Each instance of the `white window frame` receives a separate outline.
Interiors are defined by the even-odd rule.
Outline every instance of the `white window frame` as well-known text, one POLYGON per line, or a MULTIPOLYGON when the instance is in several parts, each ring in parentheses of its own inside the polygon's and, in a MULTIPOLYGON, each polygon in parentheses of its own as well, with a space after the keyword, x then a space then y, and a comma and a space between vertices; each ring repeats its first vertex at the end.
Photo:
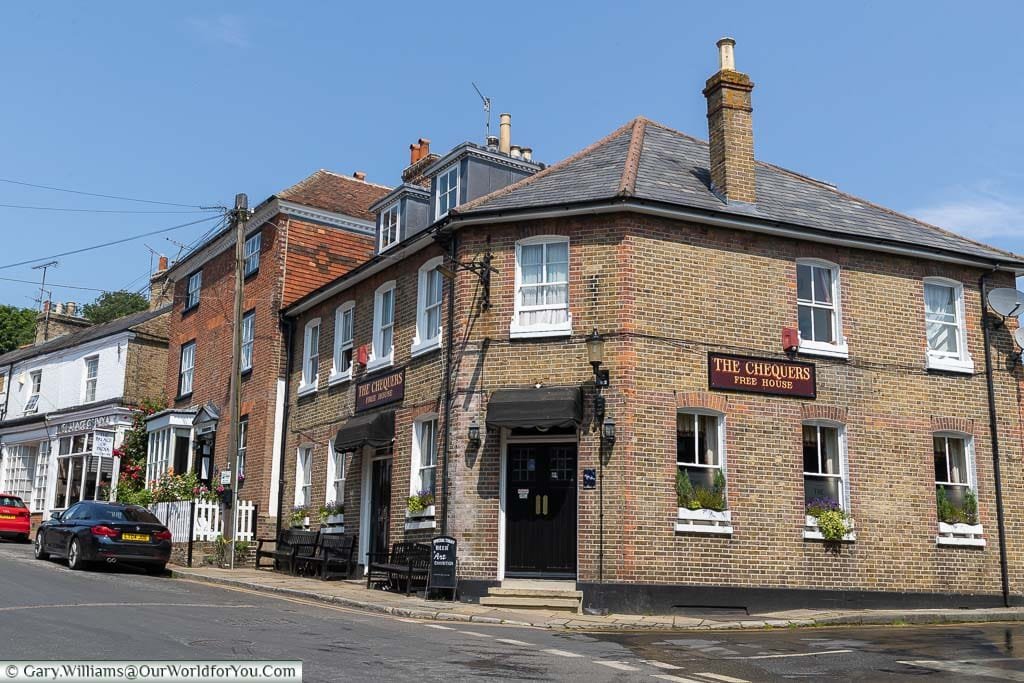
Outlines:
POLYGON ((378 287, 374 295, 374 305, 373 332, 370 357, 367 363, 367 372, 378 368, 393 365, 395 343, 394 342, 396 309, 396 280, 391 280, 378 287), (391 321, 389 325, 384 325, 382 321, 384 309, 384 303, 385 295, 391 291, 391 321), (391 343, 388 349, 382 349, 383 331, 390 326, 391 336, 391 343))
POLYGON ((196 341, 193 340, 181 345, 179 356, 179 371, 178 396, 183 397, 192 394, 194 387, 194 378, 196 347, 196 341), (189 366, 185 364, 187 348, 191 350, 189 361, 189 366), (187 392, 185 379, 187 375, 187 392))
POLYGON ((26 400, 24 410, 24 414, 36 414, 38 410, 41 393, 41 389, 42 369, 34 370, 29 373, 29 394, 26 400))
POLYGON ((186 290, 186 297, 184 310, 189 310, 199 305, 201 296, 202 278, 202 270, 198 270, 189 275, 187 279, 186 290))
MULTIPOLYGON (((514 308, 510 331, 511 338, 564 336, 572 335, 572 312, 571 314, 569 283, 571 279, 571 245, 568 237, 559 235, 540 235, 516 241, 515 256, 514 308), (562 306, 542 305, 522 306, 522 286, 521 254, 523 246, 546 245, 558 242, 565 242, 567 256, 566 303, 562 306), (532 325, 520 325, 520 312, 539 310, 557 310, 563 308, 566 312, 566 320, 560 323, 532 325)), ((547 262, 546 255, 543 262, 545 278, 544 284, 561 284, 547 282, 547 262)))
POLYGON ((927 333, 927 306, 925 302, 925 326, 926 368, 953 372, 974 373, 974 363, 967 347, 967 337, 965 309, 964 290, 962 283, 947 278, 937 277, 928 277, 923 279, 922 296, 925 297, 925 288, 930 285, 950 288, 954 291, 958 349, 958 354, 955 356, 932 350, 928 344, 927 333))
MULTIPOLYGON (((731 524, 731 512, 728 499, 728 482, 726 452, 726 416, 721 412, 707 409, 687 407, 676 410, 676 421, 682 415, 697 417, 701 416, 715 418, 717 422, 717 447, 719 461, 718 465, 706 465, 679 461, 678 447, 676 451, 676 473, 682 467, 695 467, 712 470, 719 469, 726 478, 726 489, 723 493, 727 509, 720 511, 702 509, 692 510, 677 506, 677 519, 675 523, 675 532, 680 533, 731 535, 733 531, 731 524)), ((699 447, 699 437, 695 442, 695 448, 699 447)), ((699 429, 699 419, 694 426, 699 429)), ((675 478, 672 483, 674 489, 675 478)))
POLYGON ((344 504, 347 467, 347 452, 339 452, 335 450, 333 442, 328 443, 328 456, 325 496, 325 503, 344 504))
MULTIPOLYGON (((947 488, 961 486, 968 489, 978 496, 974 437, 971 434, 946 430, 932 433, 933 438, 940 438, 945 441, 947 469, 949 465, 948 444, 948 439, 957 439, 964 442, 965 466, 966 470, 964 474, 965 482, 955 483, 948 481, 934 483, 936 496, 940 485, 947 488)), ((936 538, 936 544, 942 546, 968 546, 985 547, 986 543, 983 526, 979 517, 977 524, 973 525, 962 523, 949 523, 938 521, 939 532, 936 538)))
POLYGON ((299 447, 296 454, 294 500, 294 506, 310 506, 312 502, 312 473, 313 445, 304 445, 299 447))
POLYGON ((399 242, 401 218, 400 202, 395 201, 380 211, 380 225, 379 252, 382 252, 390 248, 399 242), (393 217, 393 223, 390 221, 393 217))
POLYGON ((261 234, 261 230, 258 230, 246 238, 243 246, 244 266, 244 278, 258 272, 260 264, 261 234))
POLYGON ((427 261, 418 270, 418 286, 416 332, 410 351, 413 356, 435 350, 441 347, 443 324, 444 277, 438 269, 443 264, 444 256, 438 256, 427 261), (431 304, 429 308, 436 308, 438 316, 438 324, 436 332, 433 336, 426 336, 428 324, 428 309, 427 301, 431 276, 441 279, 440 299, 435 303, 431 304))
POLYGON ((1 483, 3 492, 20 497, 31 508, 34 492, 34 484, 36 473, 36 465, 39 452, 38 442, 31 444, 12 444, 5 448, 3 475, 1 483))
POLYGON ((32 496, 30 504, 32 512, 43 512, 46 507, 49 479, 49 466, 51 458, 50 451, 50 443, 47 441, 42 441, 38 443, 37 451, 33 490, 32 496))
POLYGON ((840 496, 839 505, 847 514, 851 513, 847 458, 846 429, 844 424, 829 420, 803 420, 801 424, 801 451, 802 483, 806 482, 806 476, 837 478, 839 482, 838 492, 840 496), (814 427, 818 432, 818 458, 820 467, 822 455, 822 443, 820 431, 823 427, 837 430, 837 437, 839 452, 839 474, 826 474, 819 472, 808 472, 803 470, 803 454, 802 450, 803 444, 803 427, 814 427))
POLYGON ((236 456, 236 469, 238 476, 244 479, 245 473, 245 465, 247 450, 249 419, 248 414, 239 418, 238 433, 238 448, 236 456))
POLYGON ((456 162, 443 170, 437 174, 435 182, 435 220, 441 219, 460 204, 459 198, 460 190, 460 173, 459 168, 460 164, 456 162), (441 179, 449 176, 454 174, 454 187, 449 183, 448 189, 442 196, 449 197, 454 194, 453 201, 448 203, 443 212, 441 206, 442 202, 441 183, 441 179))
POLYGON ((83 403, 90 403, 96 400, 98 384, 99 355, 92 355, 83 359, 84 364, 83 381, 83 403))
POLYGON ((439 434, 438 423, 438 416, 435 412, 419 416, 414 420, 410 467, 410 482, 409 487, 410 495, 414 495, 423 489, 423 471, 429 469, 434 470, 434 491, 436 499, 437 488, 440 482, 437 481, 439 452, 438 441, 439 434), (423 429, 426 424, 433 424, 431 437, 433 444, 433 465, 423 465, 423 429))
POLYGON ((250 311, 243 314, 242 321, 241 371, 244 372, 252 370, 253 366, 254 344, 255 338, 255 311, 250 311))
POLYGON ((354 323, 355 301, 348 301, 338 306, 335 312, 334 341, 332 368, 328 380, 329 385, 351 380, 354 363, 354 323), (350 322, 347 336, 345 335, 344 322, 346 314, 350 322), (342 358, 347 350, 349 354, 349 362, 345 367, 342 358))
POLYGON ((319 356, 320 318, 313 318, 305 324, 303 337, 304 341, 303 346, 301 377, 298 393, 300 396, 316 392, 318 388, 319 372, 319 356), (316 354, 313 353, 313 345, 314 341, 316 345, 316 354))
MULTIPOLYGON (((829 307, 833 314, 833 343, 804 339, 800 335, 798 351, 803 354, 829 357, 848 358, 849 354, 847 341, 843 333, 843 325, 841 287, 841 269, 837 264, 820 259, 806 258, 796 259, 796 271, 797 283, 799 276, 799 265, 831 270, 832 280, 832 297, 833 305, 829 307)), ((797 311, 802 306, 809 306, 813 308, 824 308, 824 306, 810 302, 800 300, 797 292, 797 311)), ((799 334, 799 321, 797 327, 799 334)))

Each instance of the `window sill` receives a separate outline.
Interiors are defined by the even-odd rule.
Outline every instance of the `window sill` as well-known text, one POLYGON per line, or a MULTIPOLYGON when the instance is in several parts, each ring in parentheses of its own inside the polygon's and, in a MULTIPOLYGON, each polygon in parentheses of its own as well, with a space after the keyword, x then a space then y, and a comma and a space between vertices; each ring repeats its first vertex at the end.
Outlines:
MULTIPOLYGON (((819 529, 817 521, 814 517, 805 515, 805 525, 803 533, 804 540, 817 540, 824 541, 825 539, 819 529)), ((856 542, 856 531, 853 530, 854 522, 852 519, 848 521, 851 531, 844 536, 841 542, 856 542)))
POLYGON ((250 368, 245 368, 241 370, 240 375, 242 379, 246 379, 252 375, 253 367, 248 367, 250 368))
POLYGON ((411 357, 416 357, 440 350, 441 347, 440 338, 438 338, 421 343, 415 343, 411 346, 410 353, 411 357))
POLYGON ((846 343, 838 344, 832 344, 819 342, 801 341, 799 345, 798 353, 804 355, 816 356, 834 358, 848 359, 849 355, 848 346, 846 343))
POLYGON ((387 357, 369 360, 366 366, 366 372, 368 373, 381 368, 389 367, 393 365, 393 354, 387 357))
POLYGON ((243 278, 243 282, 247 282, 251 279, 255 277, 259 274, 259 269, 258 267, 250 272, 244 274, 243 278))
POLYGON ((926 359, 926 369, 947 372, 974 375, 974 365, 971 359, 964 360, 934 357, 929 355, 926 359))
POLYGON ((352 371, 350 370, 343 373, 331 373, 328 378, 328 386, 335 386, 352 380, 352 371))
POLYGON ((529 338, 562 337, 571 336, 572 332, 571 322, 564 325, 545 327, 521 327, 514 325, 510 328, 510 339, 529 338))
POLYGON ((429 518, 433 519, 435 515, 435 505, 430 505, 422 510, 414 512, 406 510, 406 518, 409 519, 429 518))
POLYGON ((181 314, 183 318, 190 314, 194 311, 199 307, 198 301, 197 303, 182 309, 181 314))
POLYGON ((986 541, 983 536, 983 525, 970 525, 961 523, 951 524, 939 522, 939 534, 936 538, 936 544, 940 546, 962 546, 985 547, 986 541))
POLYGON ((174 398, 175 402, 183 401, 191 398, 194 392, 190 391, 190 392, 178 395, 174 398))
POLYGON ((301 397, 313 394, 317 392, 319 383, 315 382, 307 385, 300 385, 297 391, 297 396, 301 397))
POLYGON ((431 529, 436 528, 435 520, 430 519, 428 520, 407 520, 404 526, 405 530, 410 531, 410 530, 431 529))
POLYGON ((699 534, 731 535, 733 531, 731 523, 731 510, 717 511, 705 509, 692 510, 685 508, 678 508, 675 529, 676 533, 699 534))

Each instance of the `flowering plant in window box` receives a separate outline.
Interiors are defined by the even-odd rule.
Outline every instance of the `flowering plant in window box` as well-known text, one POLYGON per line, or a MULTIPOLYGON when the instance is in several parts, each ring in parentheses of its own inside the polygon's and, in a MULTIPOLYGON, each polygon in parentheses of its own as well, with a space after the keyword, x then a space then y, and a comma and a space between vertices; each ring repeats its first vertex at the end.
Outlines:
POLYGON ((337 503, 333 501, 329 501, 319 509, 319 515, 320 523, 333 525, 344 524, 344 514, 345 508, 343 503, 337 503))
POLYGON ((428 490, 421 490, 407 499, 407 508, 408 516, 432 516, 434 513, 433 507, 435 501, 433 492, 428 490))
POLYGON ((309 522, 309 507, 302 505, 294 506, 289 515, 289 521, 292 528, 299 528, 308 526, 309 522))
POLYGON ((936 493, 936 498, 939 532, 935 542, 940 545, 963 545, 983 547, 986 545, 983 528, 979 521, 976 494, 970 488, 964 491, 960 506, 951 500, 944 486, 938 486, 936 493))
POLYGON ((683 470, 677 470, 676 489, 678 510, 675 528, 676 532, 730 535, 732 531, 731 520, 731 512, 726 508, 725 493, 725 479, 720 469, 716 470, 711 487, 693 487, 688 475, 683 470))
POLYGON ((819 539, 833 543, 856 540, 853 534, 853 521, 834 498, 823 497, 813 499, 806 503, 805 510, 806 514, 804 538, 819 539))

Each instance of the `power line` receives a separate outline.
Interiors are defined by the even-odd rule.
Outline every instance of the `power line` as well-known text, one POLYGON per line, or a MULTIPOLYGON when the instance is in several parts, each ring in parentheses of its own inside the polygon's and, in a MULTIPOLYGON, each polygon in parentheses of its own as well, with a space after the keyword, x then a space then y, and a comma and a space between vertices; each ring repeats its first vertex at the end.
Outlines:
POLYGON ((95 193, 71 189, 25 182, 16 180, 0 178, 0 182, 42 189, 103 198, 142 203, 189 208, 204 208, 196 205, 168 202, 142 199, 120 196, 95 193))
MULTIPOLYGON (((104 289, 53 283, 47 283, 47 286, 58 289, 70 289, 99 292, 110 292, 115 290, 104 289)), ((14 278, 0 277, 0 281, 23 283, 36 285, 39 282, 34 281, 14 278)))
POLYGON ((8 204, 0 204, 0 208, 5 208, 62 212, 94 213, 113 214, 182 214, 207 212, 221 209, 210 207, 205 209, 181 210, 135 210, 101 209, 69 208, 28 205, 8 204))
POLYGON ((218 215, 214 215, 181 224, 115 240, 96 245, 89 246, 52 255, 39 257, 4 265, 0 265, 0 270, 33 263, 45 260, 77 254, 123 243, 150 236, 167 232, 213 220, 220 220, 222 217, 218 215))

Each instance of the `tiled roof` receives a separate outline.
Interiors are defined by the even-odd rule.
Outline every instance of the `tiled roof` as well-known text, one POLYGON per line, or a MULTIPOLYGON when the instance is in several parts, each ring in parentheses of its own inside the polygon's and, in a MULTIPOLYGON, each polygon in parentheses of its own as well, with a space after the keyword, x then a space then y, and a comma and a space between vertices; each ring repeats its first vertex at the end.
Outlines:
POLYGON ((375 217, 367 208, 389 192, 391 188, 320 169, 298 183, 276 194, 280 199, 355 217, 369 221, 374 221, 375 217))
POLYGON ((455 209, 452 216, 540 208, 602 200, 635 199, 708 211, 748 219, 781 223, 842 239, 894 243, 1024 265, 1024 258, 967 238, 842 192, 830 185, 764 162, 755 163, 757 204, 729 203, 711 191, 707 143, 649 120, 639 117, 582 151, 534 175, 455 209))
POLYGON ((0 356, 0 367, 56 351, 80 345, 109 336, 130 330, 152 319, 169 312, 172 306, 168 305, 159 309, 143 311, 122 317, 103 324, 88 327, 78 332, 61 336, 41 344, 14 350, 0 356))

